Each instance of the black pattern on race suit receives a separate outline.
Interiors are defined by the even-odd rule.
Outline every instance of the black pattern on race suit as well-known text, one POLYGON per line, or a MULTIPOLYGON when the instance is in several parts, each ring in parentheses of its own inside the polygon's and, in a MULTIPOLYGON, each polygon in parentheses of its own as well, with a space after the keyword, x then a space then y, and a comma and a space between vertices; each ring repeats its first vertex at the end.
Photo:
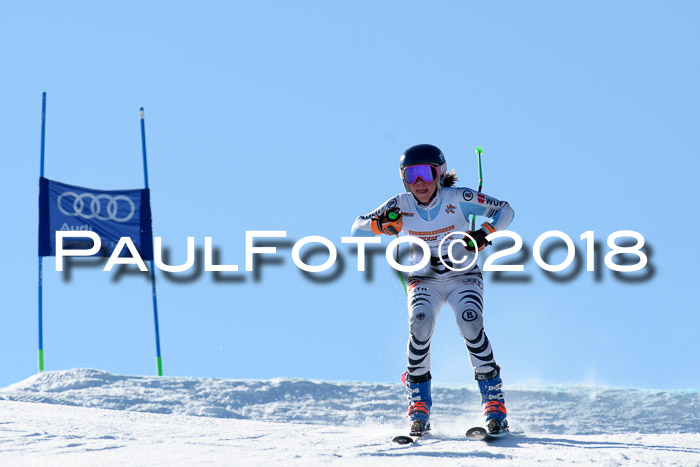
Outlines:
POLYGON ((483 277, 477 265, 468 272, 447 278, 412 276, 408 283, 408 303, 409 325, 408 358, 407 373, 415 379, 428 374, 430 370, 430 343, 438 314, 444 304, 448 304, 454 312, 458 327, 468 349, 472 366, 476 373, 487 373, 497 368, 492 349, 483 327, 483 277))

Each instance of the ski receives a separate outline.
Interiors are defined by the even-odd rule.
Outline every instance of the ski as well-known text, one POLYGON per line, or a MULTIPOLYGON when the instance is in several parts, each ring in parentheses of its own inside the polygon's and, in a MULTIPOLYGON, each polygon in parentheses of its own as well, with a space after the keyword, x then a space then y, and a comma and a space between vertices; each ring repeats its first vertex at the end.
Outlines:
POLYGON ((410 435, 408 436, 402 435, 393 438, 393 442, 401 445, 405 445, 414 443, 420 439, 422 435, 410 435))
POLYGON ((466 437, 471 440, 484 441, 489 442, 503 437, 508 434, 508 431, 505 431, 498 434, 489 434, 484 427, 474 427, 469 429, 466 433, 466 437))
POLYGON ((424 422, 419 420, 414 420, 411 426, 411 430, 409 436, 403 436, 403 435, 395 437, 392 441, 395 443, 403 445, 415 443, 420 437, 427 435, 430 430, 430 425, 428 422, 427 427, 424 422))
MULTIPOLYGON (((471 440, 490 442, 504 437, 510 433, 507 431, 497 434, 489 434, 484 427, 472 427, 466 433, 466 437, 471 440)), ((423 435, 400 435, 393 438, 393 442, 400 445, 406 445, 416 443, 419 439, 424 437, 427 433, 423 435)))

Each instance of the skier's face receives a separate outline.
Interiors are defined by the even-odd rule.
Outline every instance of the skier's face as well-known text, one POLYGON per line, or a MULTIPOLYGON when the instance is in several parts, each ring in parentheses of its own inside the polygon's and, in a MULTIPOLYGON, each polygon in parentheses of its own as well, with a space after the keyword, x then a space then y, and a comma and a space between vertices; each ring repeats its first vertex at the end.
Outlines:
POLYGON ((425 182, 422 178, 418 178, 416 182, 412 185, 409 185, 411 191, 415 197, 420 203, 425 204, 429 203, 433 196, 437 188, 437 179, 429 183, 425 182))

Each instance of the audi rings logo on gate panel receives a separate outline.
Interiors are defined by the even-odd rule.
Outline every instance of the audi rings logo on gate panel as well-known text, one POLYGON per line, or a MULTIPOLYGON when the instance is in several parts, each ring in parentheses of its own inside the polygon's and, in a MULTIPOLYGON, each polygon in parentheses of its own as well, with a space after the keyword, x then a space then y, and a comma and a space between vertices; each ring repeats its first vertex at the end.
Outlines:
POLYGON ((104 221, 126 222, 132 219, 136 211, 135 203, 128 197, 124 195, 118 195, 114 196, 106 194, 98 194, 84 193, 78 194, 71 191, 67 191, 58 196, 57 201, 58 209, 64 214, 68 216, 77 216, 86 219, 96 219, 104 221))

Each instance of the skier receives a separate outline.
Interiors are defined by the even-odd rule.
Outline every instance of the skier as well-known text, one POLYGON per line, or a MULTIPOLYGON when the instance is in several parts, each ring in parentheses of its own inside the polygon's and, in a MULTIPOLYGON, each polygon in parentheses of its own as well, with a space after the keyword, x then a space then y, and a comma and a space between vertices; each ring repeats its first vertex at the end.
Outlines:
MULTIPOLYGON (((508 203, 469 189, 453 186, 457 179, 454 170, 448 173, 444 155, 438 147, 425 143, 408 148, 400 158, 400 173, 406 192, 393 197, 369 214, 358 217, 352 227, 352 235, 361 236, 406 234, 423 240, 430 246, 431 256, 428 265, 409 274, 407 291, 409 320, 408 367, 402 378, 408 392, 409 407, 407 415, 411 422, 411 436, 419 436, 430 429, 429 419, 431 406, 430 342, 437 316, 444 304, 449 304, 454 311, 459 329, 467 347, 481 394, 486 429, 491 434, 499 434, 508 430, 500 370, 483 327, 483 276, 476 262, 469 270, 459 271, 459 264, 453 264, 448 257, 448 246, 456 237, 447 238, 438 252, 441 240, 452 232, 468 232, 473 241, 461 234, 452 247, 452 257, 466 266, 471 263, 476 250, 481 250, 491 243, 484 238, 491 233, 505 229, 512 221, 514 212, 508 203), (469 231, 468 219, 471 214, 490 218, 492 222, 484 222, 479 230, 469 231)), ((410 264, 415 265, 422 259, 422 253, 411 244, 410 264)))

